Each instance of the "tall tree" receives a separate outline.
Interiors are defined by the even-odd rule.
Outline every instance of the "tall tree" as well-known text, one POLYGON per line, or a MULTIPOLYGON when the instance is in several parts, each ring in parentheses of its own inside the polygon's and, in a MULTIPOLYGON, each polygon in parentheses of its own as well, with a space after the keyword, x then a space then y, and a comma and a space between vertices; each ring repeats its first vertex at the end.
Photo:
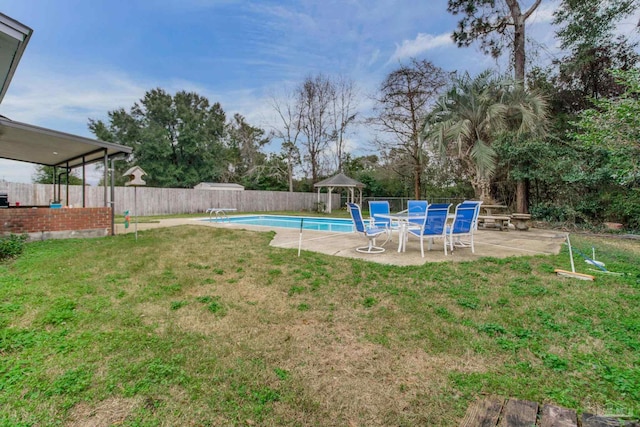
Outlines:
POLYGON ((388 75, 382 83, 375 100, 374 115, 368 121, 390 137, 377 142, 385 152, 395 151, 407 161, 402 168, 409 169, 399 173, 407 173, 412 176, 414 198, 420 198, 423 190, 422 175, 428 161, 428 157, 425 153, 425 142, 421 137, 421 130, 423 122, 428 112, 446 86, 449 80, 449 75, 440 68, 425 60, 412 59, 410 65, 402 65, 388 75))
POLYGON ((577 140, 588 146, 600 147, 608 150, 612 173, 612 178, 622 185, 628 185, 636 189, 640 188, 640 70, 635 69, 627 72, 615 72, 614 74, 624 88, 624 92, 622 96, 610 99, 603 99, 596 101, 596 109, 592 109, 582 112, 576 124, 577 130, 573 135, 577 140))
MULTIPOLYGON (((541 0, 533 0, 527 8, 524 0, 505 0, 504 3, 493 0, 448 0, 448 11, 455 15, 464 15, 458 24, 458 28, 453 34, 453 38, 458 46, 468 46, 479 39, 483 51, 495 57, 500 56, 505 45, 509 45, 511 52, 515 80, 520 84, 524 84, 525 76, 526 52, 525 40, 526 21, 541 4, 541 0)), ((528 183, 525 179, 517 182, 517 211, 523 213, 528 212, 528 183)))
POLYGON ((524 82, 526 58, 525 41, 526 21, 541 4, 541 0, 534 0, 527 8, 524 2, 516 0, 505 0, 504 3, 493 0, 448 0, 448 11, 455 15, 464 15, 458 23, 458 28, 453 34, 453 38, 459 47, 468 46, 479 39, 484 52, 494 57, 500 57, 505 45, 509 45, 512 55, 512 62, 514 69, 514 77, 517 81, 524 82))
POLYGON ((275 111, 279 119, 280 125, 274 128, 275 136, 282 141, 281 146, 281 153, 283 154, 287 167, 287 177, 289 192, 293 192, 293 188, 294 168, 300 164, 300 154, 298 145, 301 131, 301 115, 302 111, 297 104, 294 94, 289 92, 280 98, 273 96, 271 99, 271 106, 275 111))
POLYGON ((180 91, 173 96, 158 88, 147 92, 144 97, 128 111, 121 109, 109 112, 109 123, 89 119, 89 127, 98 138, 123 144, 133 148, 133 153, 130 163, 135 163, 147 172, 147 183, 152 186, 189 188, 203 181, 217 181, 225 169, 225 147, 223 143, 225 132, 225 114, 219 103, 211 105, 207 99, 193 92, 180 91))
POLYGON ((336 93, 335 86, 331 80, 326 76, 319 74, 315 76, 308 76, 296 90, 297 104, 300 111, 300 131, 302 135, 301 144, 304 149, 304 157, 307 162, 312 182, 316 183, 319 179, 322 160, 332 135, 331 107, 336 93))
POLYGON ((636 51, 639 43, 632 43, 623 35, 615 36, 614 31, 620 21, 639 8, 639 3, 635 0, 613 0, 596 2, 592 0, 563 0, 554 13, 554 24, 559 27, 556 32, 562 49, 568 50, 570 54, 557 61, 559 72, 556 80, 569 112, 578 112, 592 106, 592 100, 602 97, 611 97, 620 95, 624 89, 615 80, 609 70, 614 69, 630 70, 636 65, 640 57, 636 51))
POLYGON ((233 118, 227 125, 226 140, 229 181, 238 182, 247 182, 251 180, 253 175, 258 173, 258 169, 263 166, 266 160, 266 156, 261 150, 270 140, 263 129, 249 125, 241 114, 236 113, 233 118))
POLYGON ((613 38, 613 32, 616 28, 618 22, 632 13, 639 7, 637 0, 610 0, 604 1, 582 0, 562 0, 554 13, 554 24, 560 27, 556 32, 561 44, 561 49, 571 49, 583 47, 589 48, 599 45, 613 38))
MULTIPOLYGON (((109 119, 108 123, 98 120, 89 119, 89 123, 88 127, 99 140, 129 145, 126 141, 134 141, 138 139, 138 135, 139 129, 132 116, 127 113, 123 108, 108 112, 109 119)), ((133 155, 129 155, 124 161, 117 161, 113 162, 114 168, 113 172, 114 176, 115 185, 122 186, 128 181, 128 178, 123 176, 124 172, 133 164, 133 155)), ((102 165, 96 164, 97 169, 102 171, 102 165)), ((105 180, 102 177, 101 181, 105 180)))
POLYGON ((58 168, 57 171, 58 176, 54 178, 54 167, 50 166, 37 166, 35 173, 31 180, 35 183, 44 184, 51 184, 60 182, 61 184, 78 185, 82 185, 83 181, 77 175, 77 173, 72 170, 68 172, 63 168, 58 168))
POLYGON ((282 141, 282 152, 287 160, 289 171, 289 187, 292 192, 294 169, 295 165, 301 165, 313 184, 318 181, 320 175, 328 170, 324 167, 330 158, 329 152, 330 144, 334 143, 337 170, 341 169, 346 154, 346 138, 349 128, 354 122, 357 116, 356 89, 354 82, 346 77, 331 78, 322 74, 309 76, 292 91, 279 98, 272 97, 271 103, 281 123, 275 129, 275 136, 282 141), (305 162, 300 162, 301 156, 305 162))
POLYGON ((546 119, 546 104, 543 98, 534 93, 526 92, 522 86, 511 79, 494 79, 491 72, 487 71, 472 79, 468 74, 454 79, 453 87, 441 98, 429 117, 425 129, 425 138, 432 141, 438 152, 458 159, 463 166, 463 170, 473 186, 476 197, 482 200, 491 200, 490 183, 497 166, 497 156, 492 144, 502 133, 513 131, 518 135, 543 132, 546 119))
POLYGON ((331 121, 333 126, 331 139, 333 140, 335 147, 336 170, 343 171, 343 164, 346 154, 346 137, 348 128, 355 120, 357 116, 357 111, 356 99, 357 95, 354 81, 344 77, 339 77, 334 83, 335 91, 330 108, 331 121))
POLYGON ((271 191, 285 191, 289 189, 289 184, 287 180, 288 174, 288 167, 286 159, 286 154, 279 153, 270 153, 267 158, 264 164, 261 165, 251 177, 253 182, 250 186, 252 188, 271 191))

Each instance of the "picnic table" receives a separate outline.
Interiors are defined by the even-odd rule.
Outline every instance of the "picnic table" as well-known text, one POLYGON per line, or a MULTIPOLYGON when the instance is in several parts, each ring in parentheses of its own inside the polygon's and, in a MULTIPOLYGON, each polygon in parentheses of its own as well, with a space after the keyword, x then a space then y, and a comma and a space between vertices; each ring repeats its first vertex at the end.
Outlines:
POLYGON ((508 231, 511 220, 511 216, 508 212, 508 206, 504 205, 483 205, 479 206, 481 211, 478 217, 478 225, 484 228, 488 228, 489 225, 498 228, 503 231, 508 231))

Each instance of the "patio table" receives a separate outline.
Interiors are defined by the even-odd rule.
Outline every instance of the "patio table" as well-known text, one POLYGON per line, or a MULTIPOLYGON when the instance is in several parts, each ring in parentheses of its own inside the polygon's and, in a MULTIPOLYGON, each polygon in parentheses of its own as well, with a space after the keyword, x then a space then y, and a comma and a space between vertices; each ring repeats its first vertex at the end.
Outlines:
POLYGON ((411 221, 422 220, 426 219, 424 214, 411 214, 404 212, 405 213, 385 214, 375 214, 374 217, 385 219, 389 219, 398 223, 399 239, 398 252, 404 252, 406 249, 406 240, 407 234, 411 221))

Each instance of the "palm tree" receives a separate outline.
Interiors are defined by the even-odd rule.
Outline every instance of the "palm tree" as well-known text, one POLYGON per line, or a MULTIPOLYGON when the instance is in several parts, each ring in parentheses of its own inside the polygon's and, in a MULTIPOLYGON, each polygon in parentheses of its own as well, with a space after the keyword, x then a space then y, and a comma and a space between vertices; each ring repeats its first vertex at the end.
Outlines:
POLYGON ((497 167, 497 155, 491 144, 502 132, 514 132, 518 135, 544 132, 546 117, 547 104, 543 97, 537 93, 526 91, 511 78, 494 78, 492 71, 486 71, 473 78, 467 73, 461 77, 454 78, 452 88, 439 99, 434 109, 428 116, 424 126, 423 137, 432 143, 437 152, 444 156, 450 156, 459 160, 474 189, 476 197, 482 200, 490 200, 490 183, 497 167))

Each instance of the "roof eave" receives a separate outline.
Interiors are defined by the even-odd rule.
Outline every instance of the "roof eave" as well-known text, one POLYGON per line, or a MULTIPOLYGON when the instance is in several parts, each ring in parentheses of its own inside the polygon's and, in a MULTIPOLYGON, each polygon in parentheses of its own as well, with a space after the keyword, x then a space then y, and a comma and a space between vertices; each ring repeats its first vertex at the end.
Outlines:
POLYGON ((0 14, 0 31, 14 38, 20 42, 14 55, 1 88, 0 89, 0 103, 1 103, 7 91, 14 74, 33 32, 31 28, 1 13, 0 14))

